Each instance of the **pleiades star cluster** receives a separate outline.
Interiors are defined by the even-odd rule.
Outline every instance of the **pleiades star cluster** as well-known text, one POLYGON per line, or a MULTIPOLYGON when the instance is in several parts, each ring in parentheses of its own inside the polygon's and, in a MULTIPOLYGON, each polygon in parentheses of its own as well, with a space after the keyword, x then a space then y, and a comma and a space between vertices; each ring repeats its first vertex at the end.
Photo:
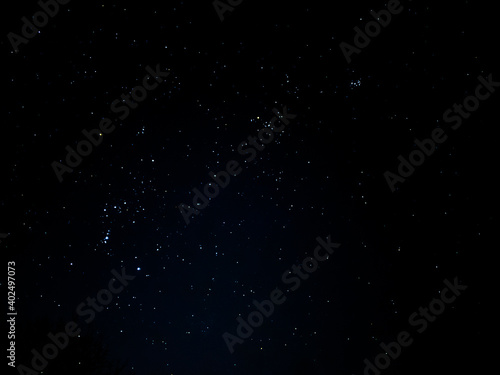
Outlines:
POLYGON ((0 282, 5 311, 3 373, 27 375, 221 375, 310 375, 473 374, 496 370, 491 338, 495 325, 495 264, 497 208, 496 157, 500 78, 495 4, 486 2, 393 0, 352 2, 307 2, 240 0, 164 1, 33 0, 3 4, 0 41, 2 67, 0 241, 4 273, 0 282))

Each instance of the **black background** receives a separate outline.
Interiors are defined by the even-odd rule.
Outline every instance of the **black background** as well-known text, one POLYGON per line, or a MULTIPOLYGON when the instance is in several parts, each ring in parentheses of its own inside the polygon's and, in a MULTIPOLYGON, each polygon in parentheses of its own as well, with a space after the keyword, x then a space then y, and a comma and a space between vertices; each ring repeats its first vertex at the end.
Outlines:
MULTIPOLYGON (((496 213, 496 132, 498 93, 492 95, 456 132, 441 120, 443 112, 474 92, 480 75, 498 80, 497 17, 492 3, 460 1, 430 2, 401 1, 405 9, 348 65, 338 45, 343 41, 353 44, 354 26, 365 27, 371 11, 386 8, 384 1, 338 2, 245 1, 220 21, 210 1, 182 2, 72 1, 15 54, 6 35, 20 32, 23 16, 29 17, 39 9, 35 1, 5 4, 1 13, 2 109, 2 184, 0 232, 10 234, 0 245, 6 261, 16 261, 17 363, 29 364, 31 348, 42 347, 52 326, 73 319, 76 306, 106 286, 113 269, 124 267, 137 278, 84 330, 101 338, 112 359, 126 362, 125 370, 140 374, 363 374, 363 359, 372 359, 380 352, 379 343, 393 341, 400 331, 410 329, 407 317, 439 295, 444 279, 457 278, 469 288, 412 344, 383 374, 477 373, 489 368, 495 278, 493 224, 496 213), (243 344, 231 356, 222 338, 223 332, 235 333, 237 314, 249 315, 252 299, 263 300, 281 283, 281 274, 313 250, 316 237, 329 235, 343 245, 243 344), (50 163, 64 159, 66 145, 75 146, 83 137, 80 131, 97 127, 101 118, 109 116, 110 103, 142 81, 146 66, 159 64, 172 74, 77 167, 59 183, 50 163), (235 150, 240 142, 253 135, 284 106, 298 118, 230 183, 187 227, 176 206, 191 203, 191 189, 208 183, 208 171, 218 171, 230 159, 244 160, 235 150), (415 148, 413 140, 426 138, 440 125, 450 137, 392 194, 382 174, 396 170, 400 153, 406 157, 415 148)), ((84 374, 61 356, 50 362, 43 374, 63 373, 84 374)))

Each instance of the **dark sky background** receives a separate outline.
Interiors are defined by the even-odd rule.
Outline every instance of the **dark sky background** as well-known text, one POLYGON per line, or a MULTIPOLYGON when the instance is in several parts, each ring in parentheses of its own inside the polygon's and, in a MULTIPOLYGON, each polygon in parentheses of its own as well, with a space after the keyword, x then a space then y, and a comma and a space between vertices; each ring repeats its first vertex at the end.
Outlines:
MULTIPOLYGON (((408 316, 438 296, 444 280, 457 278, 469 288, 385 370, 383 374, 464 373, 484 371, 489 360, 490 314, 494 298, 494 221, 497 217, 497 153, 498 93, 491 95, 456 132, 442 121, 443 112, 474 92, 479 74, 500 81, 497 16, 492 3, 463 1, 401 1, 404 10, 348 64, 339 46, 342 41, 353 44, 354 28, 371 20, 370 11, 387 8, 384 1, 338 2, 243 1, 221 22, 210 1, 70 1, 38 34, 14 54, 6 34, 20 32, 22 20, 40 9, 35 0, 2 5, 1 17, 2 105, 0 232, 10 234, 0 243, 3 262, 16 261, 17 365, 38 347, 31 330, 38 318, 67 322, 74 319, 76 306, 107 286, 113 268, 137 276, 90 324, 81 327, 102 339, 111 359, 123 361, 137 374, 293 374, 363 374, 363 360, 381 353, 379 343, 393 341, 400 331, 409 330, 408 316), (287 300, 231 355, 221 335, 225 332, 235 334, 239 313, 245 318, 253 310, 252 299, 267 300, 272 289, 284 287, 280 275, 313 251, 317 238, 329 235, 342 246, 296 291, 287 293, 287 300), (117 118, 109 111, 112 102, 141 82, 147 65, 158 65, 171 73, 115 130, 60 183, 50 164, 65 159, 67 144, 75 148, 85 130, 97 128, 102 117, 117 118), (202 189, 209 180, 208 171, 219 171, 232 158, 242 163, 243 171, 187 226, 177 207, 192 202, 192 188, 202 189), (398 155, 409 156, 416 138, 427 138, 438 125, 450 136, 393 194, 383 174, 398 169, 398 155), (240 142, 255 134, 284 106, 297 117, 249 164, 236 151, 240 142)), ((51 361, 43 374, 57 373, 54 366, 60 357, 51 361)), ((2 295, 7 296, 6 277, 2 276, 2 295)), ((51 328, 39 328, 45 336, 51 328)))

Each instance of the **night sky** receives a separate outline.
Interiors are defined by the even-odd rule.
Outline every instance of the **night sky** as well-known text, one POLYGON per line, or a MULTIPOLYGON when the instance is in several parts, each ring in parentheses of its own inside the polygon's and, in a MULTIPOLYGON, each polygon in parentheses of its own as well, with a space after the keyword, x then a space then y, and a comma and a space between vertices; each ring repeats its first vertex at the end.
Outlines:
MULTIPOLYGON (((492 330, 498 320, 489 319, 497 294, 494 232, 497 215, 497 136, 499 98, 498 17, 493 3, 464 1, 367 1, 360 2, 218 1, 219 14, 212 1, 62 1, 43 27, 29 38, 22 37, 23 17, 29 21, 41 9, 36 0, 1 5, 2 102, 0 243, 5 275, 1 277, 2 297, 8 298, 7 262, 15 262, 15 366, 5 357, 3 365, 9 374, 141 375, 158 374, 310 375, 449 374, 483 373, 489 367, 492 330), (32 367, 32 348, 40 352, 50 341, 47 335, 63 331, 70 321, 81 330, 40 372, 32 367), (237 328, 263 300, 281 300, 246 339, 238 339, 237 328), (365 368, 404 330, 414 340, 381 370, 365 368), (355 46, 355 36, 380 10, 398 9, 362 49, 355 46), (451 296, 453 283, 464 286, 444 308, 421 332, 413 314, 451 296), (111 285, 120 292, 101 292, 113 300, 90 315, 86 301, 111 285), (197 195, 215 192, 206 205, 197 195), (123 272, 131 279, 123 285, 116 276, 123 272), (67 158, 68 148, 88 155, 74 156, 67 158), (239 341, 229 346, 225 339, 229 335, 239 341), (342 45, 354 48, 347 58, 342 45), (392 189, 387 176, 397 177, 392 189)), ((9 321, 3 338, 9 350, 9 321)))

